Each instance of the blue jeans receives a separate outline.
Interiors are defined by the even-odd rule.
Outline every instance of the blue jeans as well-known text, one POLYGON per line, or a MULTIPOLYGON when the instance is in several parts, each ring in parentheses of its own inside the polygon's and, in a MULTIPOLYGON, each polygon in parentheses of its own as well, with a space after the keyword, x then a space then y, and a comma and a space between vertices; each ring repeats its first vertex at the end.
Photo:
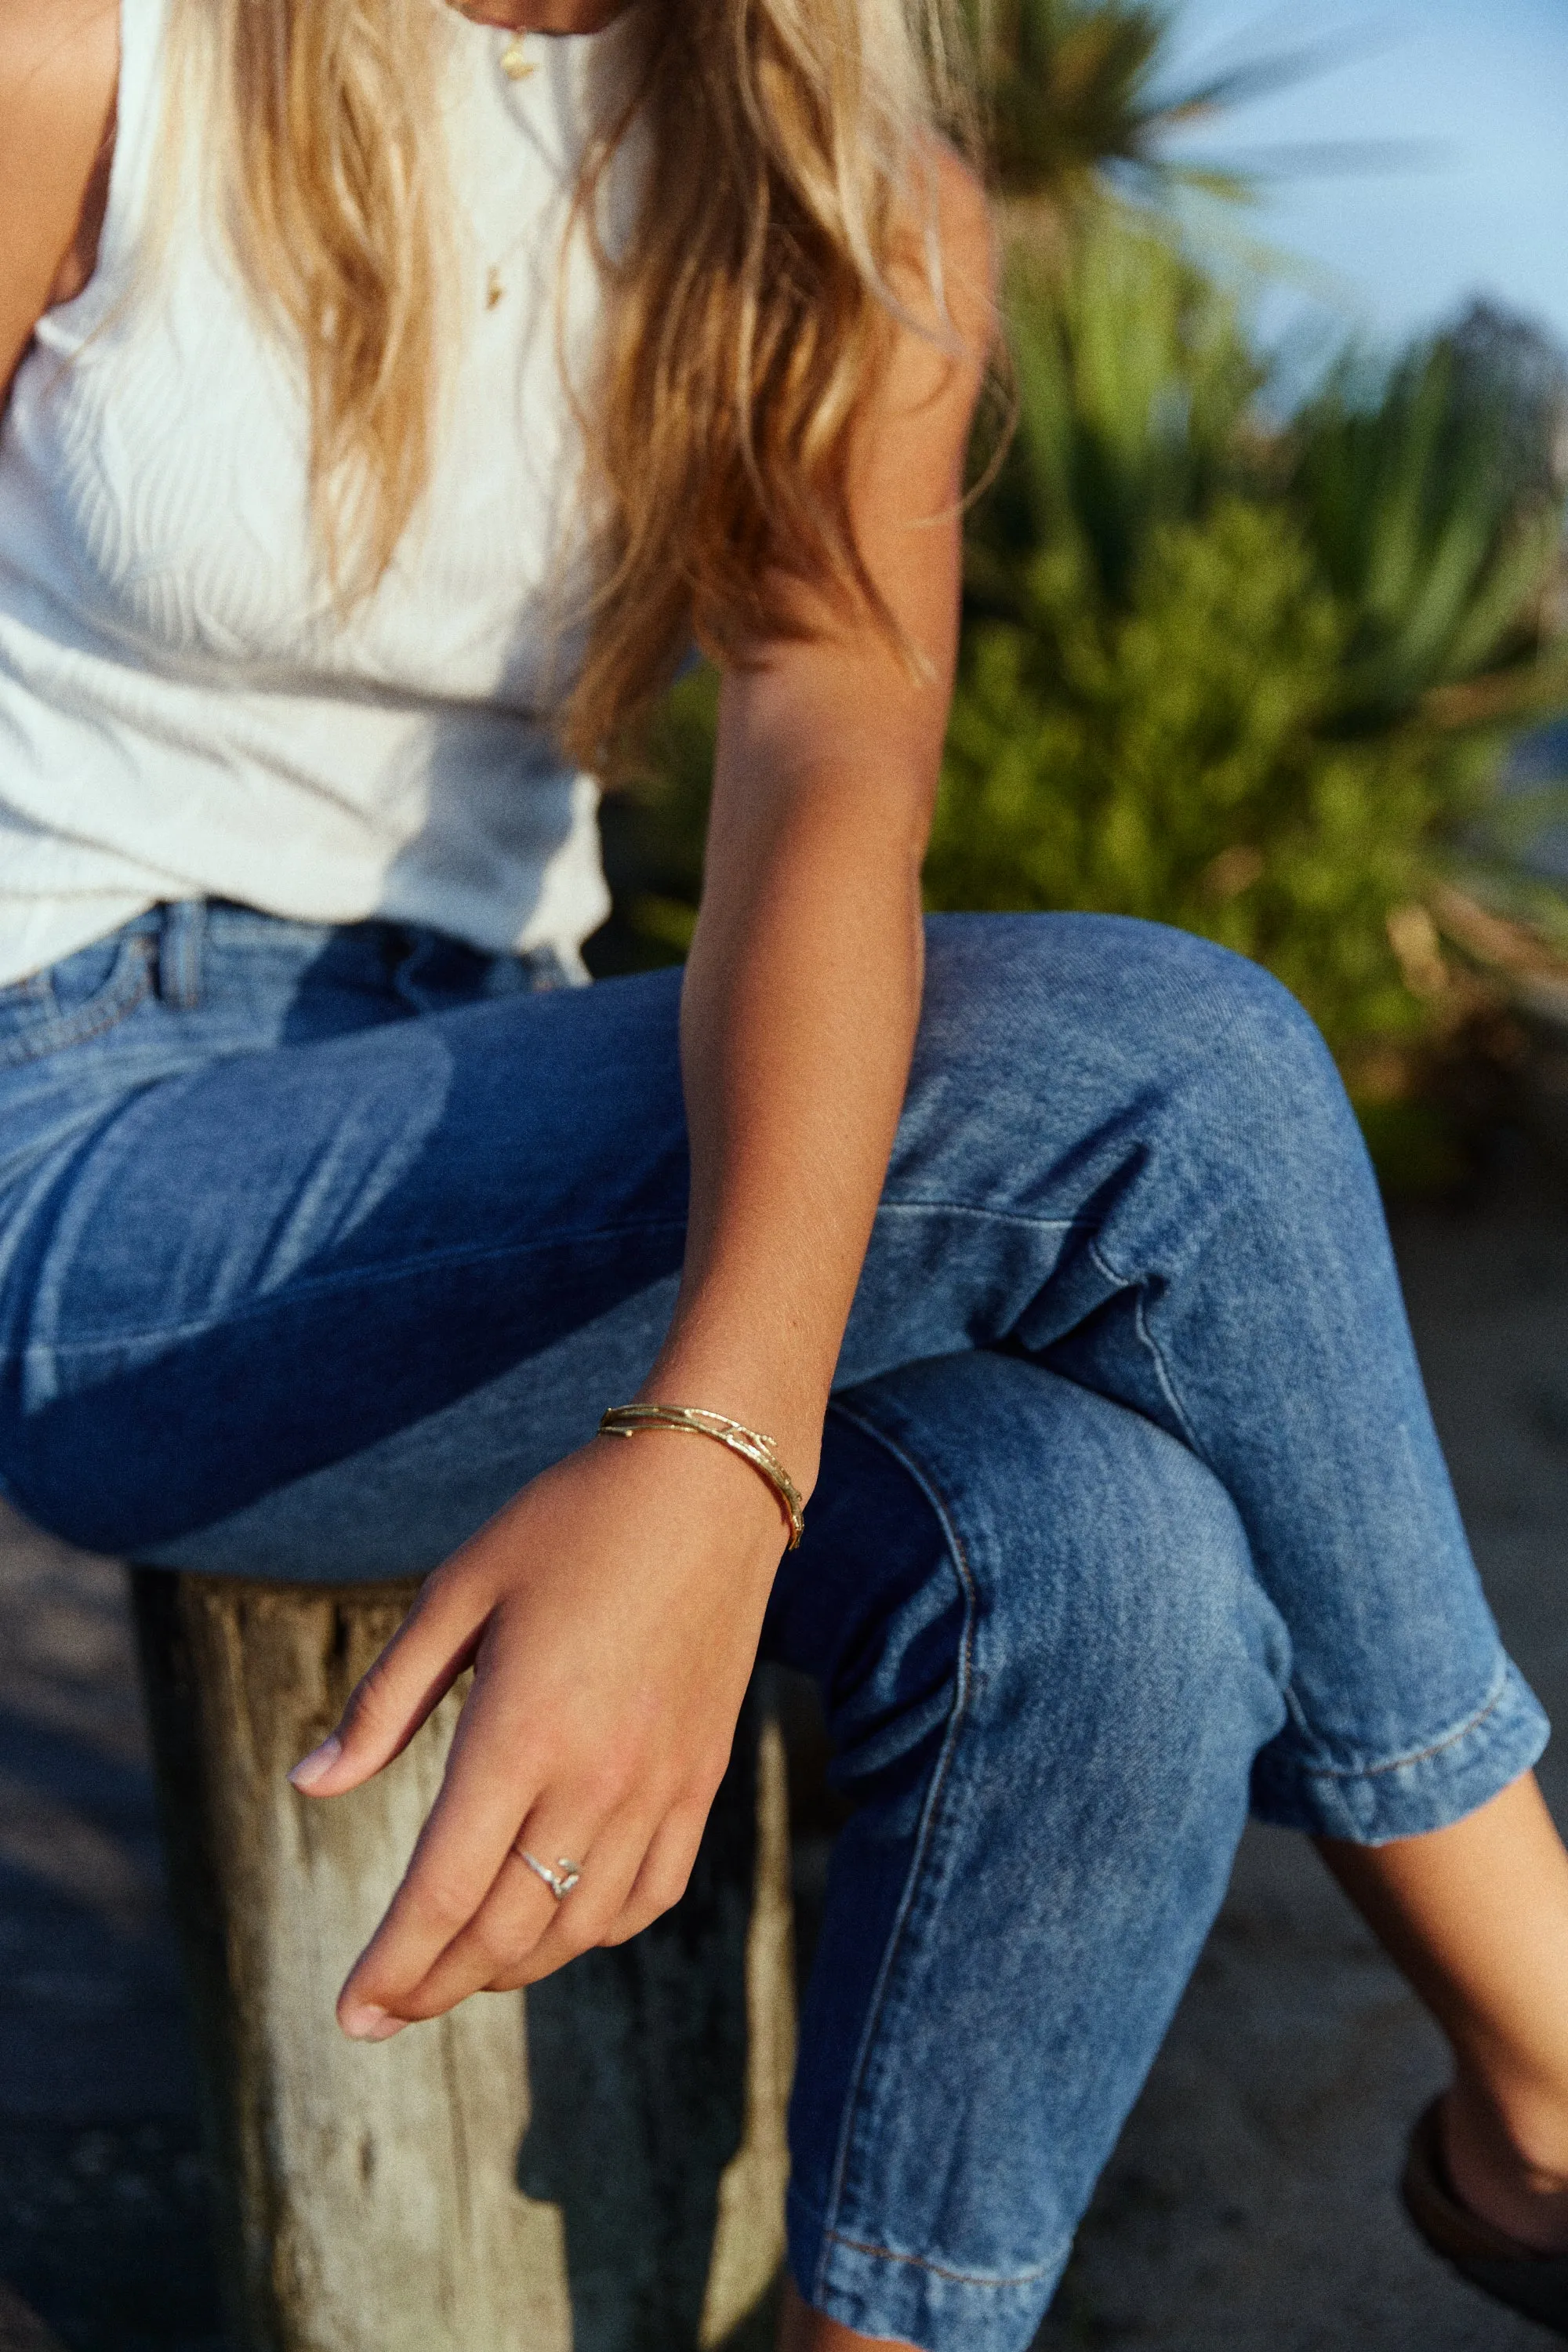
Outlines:
MULTIPOLYGON (((1293 1001, 1258 970, 1196 940, 1114 919, 933 920, 924 1013, 905 1113, 847 1333, 806 1540, 780 1570, 763 1646, 819 1681, 851 1817, 837 1846, 794 2103, 790 2258, 806 2296, 853 2328, 945 2352, 1022 2352, 1044 2311, 1095 2179, 1146 2071, 1219 1901, 1245 1814, 1370 1843, 1431 1829, 1470 1811, 1531 1764, 1546 1738, 1542 1711, 1502 1651, 1469 1559, 1418 1380, 1372 1175, 1326 1052, 1293 1001)), ((555 971, 376 922, 331 932, 226 907, 165 908, 0 996, 0 1477, 22 1511, 77 1542, 169 1565, 331 1580, 425 1570, 638 1382, 670 1312, 688 1201, 674 973, 562 989, 555 971)))

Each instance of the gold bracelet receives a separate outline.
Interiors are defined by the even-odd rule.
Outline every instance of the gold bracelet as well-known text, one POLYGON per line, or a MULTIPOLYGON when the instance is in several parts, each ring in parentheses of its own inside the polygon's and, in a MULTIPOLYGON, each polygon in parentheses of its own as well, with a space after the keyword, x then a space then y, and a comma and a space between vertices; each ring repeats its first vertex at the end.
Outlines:
POLYGON ((722 1415, 697 1408, 647 1402, 610 1408, 601 1416, 599 1433, 630 1437, 647 1429, 666 1429, 700 1435, 723 1444, 749 1463, 772 1488, 786 1517, 791 1531, 789 1550, 798 1547, 804 1529, 804 1504, 798 1489, 781 1462, 773 1440, 722 1415))

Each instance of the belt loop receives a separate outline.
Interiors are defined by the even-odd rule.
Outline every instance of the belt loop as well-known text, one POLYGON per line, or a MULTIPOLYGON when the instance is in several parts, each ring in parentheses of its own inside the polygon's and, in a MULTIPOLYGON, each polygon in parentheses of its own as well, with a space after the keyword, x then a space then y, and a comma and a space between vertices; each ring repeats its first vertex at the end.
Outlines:
POLYGON ((163 904, 158 951, 158 983, 160 998, 166 1005, 192 1010, 201 1003, 203 951, 207 903, 202 898, 163 904))

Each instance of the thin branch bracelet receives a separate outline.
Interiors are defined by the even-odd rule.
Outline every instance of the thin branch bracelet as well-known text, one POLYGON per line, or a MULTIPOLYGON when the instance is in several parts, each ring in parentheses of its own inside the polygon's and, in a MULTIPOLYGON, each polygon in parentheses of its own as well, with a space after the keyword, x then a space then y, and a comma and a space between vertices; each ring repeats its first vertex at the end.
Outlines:
POLYGON ((628 1438, 648 1429, 665 1429, 700 1435, 722 1444, 749 1463, 774 1492, 791 1528, 789 1550, 798 1547, 804 1529, 804 1504, 800 1492, 782 1463, 773 1440, 723 1415, 694 1408, 646 1402, 606 1409, 599 1424, 600 1433, 628 1438))

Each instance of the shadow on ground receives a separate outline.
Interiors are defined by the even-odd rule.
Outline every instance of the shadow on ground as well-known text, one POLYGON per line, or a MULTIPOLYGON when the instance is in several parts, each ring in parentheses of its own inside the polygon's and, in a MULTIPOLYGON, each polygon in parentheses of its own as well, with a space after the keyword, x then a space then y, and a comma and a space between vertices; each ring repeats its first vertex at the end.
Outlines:
POLYGON ((70 2352, 221 2352, 216 2294, 206 2244, 205 2189, 178 1971, 166 1920, 123 1578, 117 1566, 67 1552, 7 1521, 0 1537, 0 2275, 51 2324, 70 2352))
MULTIPOLYGON (((1473 2295, 1421 2252, 1399 2221, 1392 2187, 1405 2125, 1442 2076, 1437 2039, 1299 1840, 1255 1831, 1245 1843, 1231 1894, 1151 2082, 1108 2171, 1038 2352, 1118 2346, 1179 2352, 1525 2352, 1550 2340, 1473 2295)), ((221 2352, 192 2084, 157 1864, 152 1803, 120 1571, 64 1551, 10 1524, 0 1528, 0 2272, 74 2352, 221 2352)), ((1405 1216, 1396 1235, 1417 1338, 1469 1528, 1510 1642, 1554 1716, 1568 1718, 1568 1201, 1518 1193, 1479 1210, 1405 1216)), ((1560 1819, 1568 1820, 1568 1742, 1542 1773, 1560 1819)))

